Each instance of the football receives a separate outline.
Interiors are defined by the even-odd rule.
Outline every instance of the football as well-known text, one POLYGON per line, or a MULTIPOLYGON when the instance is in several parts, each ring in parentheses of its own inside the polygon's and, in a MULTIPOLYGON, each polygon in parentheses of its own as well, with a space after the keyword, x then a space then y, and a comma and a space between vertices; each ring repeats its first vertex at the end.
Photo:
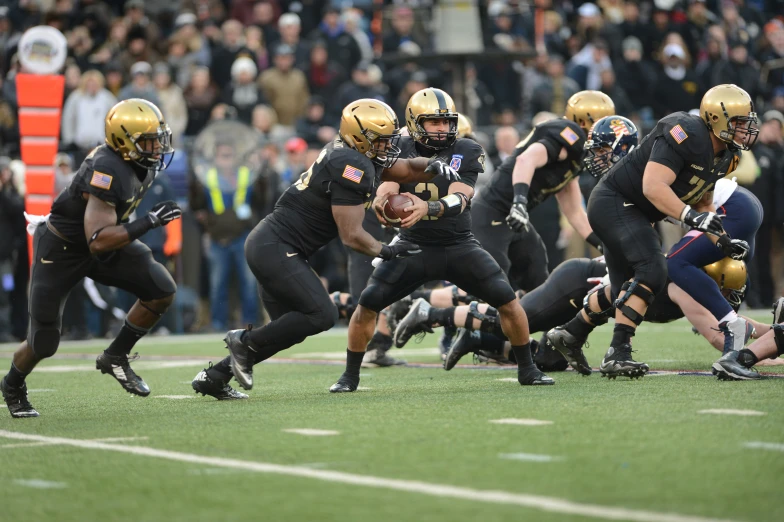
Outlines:
POLYGON ((403 195, 395 194, 389 197, 385 203, 382 212, 383 216, 389 225, 394 226, 398 225, 405 216, 406 218, 408 213, 402 210, 413 205, 413 201, 408 197, 403 195))

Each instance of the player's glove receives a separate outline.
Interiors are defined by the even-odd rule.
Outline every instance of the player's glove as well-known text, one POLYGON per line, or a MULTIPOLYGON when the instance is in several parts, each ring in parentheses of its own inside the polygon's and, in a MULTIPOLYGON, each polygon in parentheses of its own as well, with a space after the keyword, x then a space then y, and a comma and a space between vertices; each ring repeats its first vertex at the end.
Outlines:
POLYGON ((401 258, 410 257, 421 253, 421 249, 419 245, 406 240, 399 240, 393 244, 387 245, 383 245, 379 254, 378 257, 386 261, 396 258, 401 258))
POLYGON ((461 178, 457 171, 449 165, 438 159, 435 158, 430 160, 426 169, 425 170, 426 173, 432 173, 443 177, 450 182, 459 181, 461 178))
POLYGON ((742 260, 746 258, 750 251, 750 246, 746 241, 738 239, 732 239, 726 234, 720 237, 717 242, 717 245, 725 255, 735 260, 742 260))
POLYGON ((681 221, 696 230, 709 233, 718 236, 724 234, 722 222, 723 215, 718 215, 713 212, 697 212, 687 205, 684 209, 681 215, 681 221))
POLYGON ((530 220, 527 209, 527 198, 519 195, 514 197, 513 203, 509 214, 506 219, 506 223, 513 231, 518 232, 522 231, 523 229, 528 230, 530 220))
POLYGON ((162 226, 163 226, 181 217, 182 211, 176 202, 172 201, 164 201, 155 205, 147 215, 151 221, 153 229, 162 226))

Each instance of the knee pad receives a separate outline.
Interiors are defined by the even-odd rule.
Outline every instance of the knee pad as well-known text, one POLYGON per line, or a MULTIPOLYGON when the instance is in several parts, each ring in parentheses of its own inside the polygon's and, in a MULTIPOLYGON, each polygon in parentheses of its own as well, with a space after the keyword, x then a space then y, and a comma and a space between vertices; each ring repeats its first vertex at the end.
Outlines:
POLYGON ((467 313, 467 319, 465 329, 470 331, 474 330, 473 325, 473 319, 476 319, 480 321, 480 331, 481 331, 493 334, 503 338, 504 336, 500 323, 497 310, 489 306, 485 313, 478 312, 478 301, 472 301, 469 305, 469 309, 467 313))
POLYGON ((614 311, 613 303, 606 297, 605 292, 606 285, 602 286, 595 292, 590 293, 586 295, 583 301, 583 308, 590 320, 596 327, 607 323, 612 316, 614 311), (600 312, 593 312, 589 305, 589 297, 595 293, 596 293, 599 307, 601 308, 600 312))
POLYGON ((172 296, 176 293, 177 287, 175 282, 168 270, 164 266, 159 263, 154 263, 150 269, 150 275, 158 293, 157 299, 172 296))
POLYGON ((777 353, 779 356, 784 355, 784 325, 780 324, 776 324, 771 327, 774 332, 774 338, 776 345, 777 349, 777 353))
POLYGON ((477 301, 476 297, 469 294, 461 295, 457 286, 452 286, 452 300, 453 306, 458 306, 462 304, 469 304, 473 301, 477 301))
POLYGON ((654 293, 643 287, 637 279, 630 282, 628 281, 622 285, 621 290, 626 292, 623 296, 617 299, 614 304, 615 308, 637 325, 641 324, 644 318, 644 314, 639 313, 627 305, 626 302, 632 294, 644 300, 649 307, 654 299, 654 293))
POLYGON ((39 359, 47 358, 53 356, 56 352, 58 348, 60 339, 60 332, 58 328, 53 325, 33 325, 30 337, 31 346, 34 353, 39 359))

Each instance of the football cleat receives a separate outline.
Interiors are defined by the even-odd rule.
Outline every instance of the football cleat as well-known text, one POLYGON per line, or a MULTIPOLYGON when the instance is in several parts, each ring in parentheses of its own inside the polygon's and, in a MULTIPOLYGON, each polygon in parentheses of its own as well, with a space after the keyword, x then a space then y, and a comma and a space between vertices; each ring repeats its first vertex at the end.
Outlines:
POLYGON ((744 380, 759 380, 764 378, 754 370, 746 367, 738 360, 740 352, 732 350, 724 355, 712 365, 712 373, 717 376, 719 380, 733 381, 744 380))
POLYGON ((356 391, 359 384, 359 377, 348 376, 344 373, 335 384, 334 384, 329 388, 330 393, 345 393, 352 392, 356 391))
POLYGON ((451 370, 461 358, 469 353, 475 353, 481 346, 481 337, 479 332, 459 328, 458 333, 454 340, 443 364, 444 369, 447 371, 451 370))
POLYGON ((394 332, 399 322, 408 312, 412 304, 413 300, 409 295, 388 306, 387 320, 390 331, 394 332))
POLYGON ((517 364, 511 361, 500 353, 494 353, 488 350, 477 350, 474 354, 474 363, 477 364, 481 363, 485 364, 510 365, 515 365, 517 364))
POLYGON ((559 351, 555 350, 545 334, 542 338, 541 342, 531 341, 531 348, 536 366, 543 372, 561 372, 566 370, 569 366, 567 360, 559 351))
POLYGON ((361 366, 367 368, 401 366, 406 365, 406 361, 389 356, 388 353, 381 349, 370 349, 365 354, 361 366))
POLYGON ((784 323, 784 297, 780 297, 773 305, 773 315, 774 317, 773 324, 780 324, 784 323))
POLYGON ((632 352, 631 345, 627 343, 617 347, 610 347, 604 357, 600 366, 600 371, 603 377, 614 379, 619 376, 624 376, 632 378, 636 378, 643 377, 649 370, 649 366, 644 363, 634 361, 632 357, 632 352))
POLYGON ((557 327, 548 331, 546 335, 548 340, 556 350, 562 354, 570 366, 584 376, 591 376, 592 370, 582 350, 585 340, 578 338, 563 327, 557 327))
POLYGON ((724 342, 723 353, 726 354, 731 351, 738 351, 744 348, 746 340, 747 328, 747 321, 742 317, 739 316, 732 321, 726 321, 719 324, 719 331, 724 334, 724 342))
POLYGON ((429 324, 429 313, 431 306, 424 298, 418 298, 413 303, 407 314, 400 320, 396 327, 394 334, 394 343, 396 347, 400 348, 404 346, 412 336, 419 335, 423 338, 426 333, 432 333, 433 331, 429 324))
POLYGON ((253 351, 242 339, 244 333, 252 328, 250 325, 247 329, 242 329, 230 330, 225 336, 224 341, 230 354, 232 372, 240 385, 243 389, 248 390, 252 389, 253 385, 253 366, 254 362, 253 351))
MULTIPOLYGON (((196 393, 200 393, 204 396, 208 395, 220 400, 230 400, 249 399, 248 395, 233 389, 228 382, 224 383, 214 380, 207 375, 207 369, 205 368, 196 375, 192 381, 191 385, 196 393)), ((212 362, 209 366, 212 367, 212 362)))
POLYGON ((445 327, 444 326, 441 337, 439 341, 439 348, 441 360, 445 360, 448 353, 451 347, 454 338, 457 332, 457 328, 453 326, 445 327))
POLYGON ((535 365, 533 365, 523 368, 518 368, 518 381, 521 386, 531 386, 552 385, 556 384, 554 380, 539 370, 535 365))
POLYGON ((130 357, 126 354, 118 355, 113 355, 103 352, 96 358, 96 369, 100 370, 102 374, 109 374, 118 381, 123 388, 129 393, 145 397, 150 394, 150 389, 140 376, 136 374, 130 365, 130 361, 135 360, 139 358, 138 353, 130 357))
POLYGON ((27 388, 25 384, 17 388, 11 387, 7 382, 5 376, 0 382, 0 390, 9 412, 13 418, 19 418, 38 417, 39 413, 32 406, 27 397, 27 388))

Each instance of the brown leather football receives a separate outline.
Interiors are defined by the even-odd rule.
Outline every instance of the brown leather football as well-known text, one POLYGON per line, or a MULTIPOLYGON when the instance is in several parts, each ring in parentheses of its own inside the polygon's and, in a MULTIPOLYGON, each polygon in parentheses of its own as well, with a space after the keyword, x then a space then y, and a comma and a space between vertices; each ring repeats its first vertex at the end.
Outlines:
POLYGON ((403 218, 407 217, 409 213, 402 210, 413 205, 413 201, 407 196, 397 194, 393 194, 387 199, 382 210, 382 215, 390 226, 397 226, 403 218))

